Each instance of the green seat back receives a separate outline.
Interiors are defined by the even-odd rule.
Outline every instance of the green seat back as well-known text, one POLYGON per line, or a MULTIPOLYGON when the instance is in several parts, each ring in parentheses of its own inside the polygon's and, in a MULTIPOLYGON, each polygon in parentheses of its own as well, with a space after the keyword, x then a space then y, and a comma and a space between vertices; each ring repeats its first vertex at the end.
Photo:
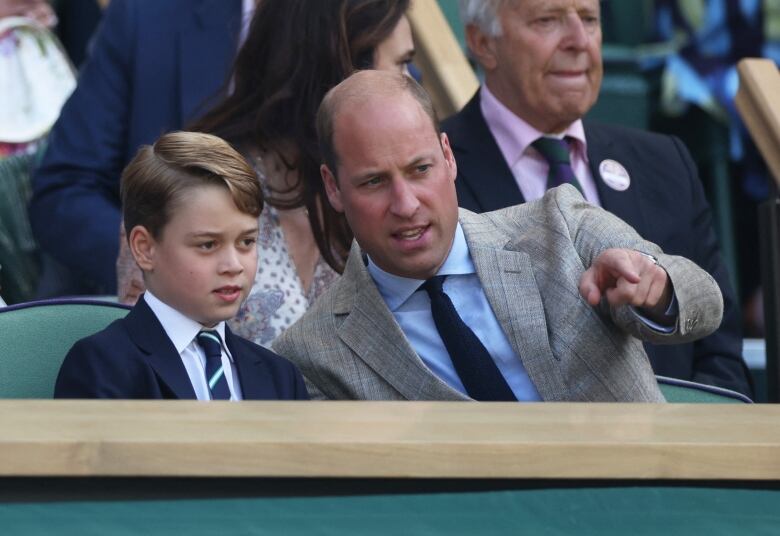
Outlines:
POLYGON ((43 302, 34 302, 0 309, 0 398, 51 398, 59 369, 67 352, 76 341, 101 330, 114 320, 124 317, 130 308, 113 303, 94 300, 52 300, 43 302))
POLYGON ((727 389, 702 384, 698 383, 659 376, 656 376, 660 390, 669 403, 753 403, 750 399, 740 393, 727 389))

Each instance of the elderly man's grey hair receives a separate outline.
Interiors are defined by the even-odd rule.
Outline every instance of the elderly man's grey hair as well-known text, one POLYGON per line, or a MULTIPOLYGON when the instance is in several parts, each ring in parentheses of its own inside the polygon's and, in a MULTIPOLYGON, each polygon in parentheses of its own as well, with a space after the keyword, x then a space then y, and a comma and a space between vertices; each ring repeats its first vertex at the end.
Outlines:
POLYGON ((501 6, 511 0, 459 0, 459 8, 461 20, 464 25, 474 24, 485 34, 493 37, 497 37, 501 35, 502 29, 498 14, 501 6))

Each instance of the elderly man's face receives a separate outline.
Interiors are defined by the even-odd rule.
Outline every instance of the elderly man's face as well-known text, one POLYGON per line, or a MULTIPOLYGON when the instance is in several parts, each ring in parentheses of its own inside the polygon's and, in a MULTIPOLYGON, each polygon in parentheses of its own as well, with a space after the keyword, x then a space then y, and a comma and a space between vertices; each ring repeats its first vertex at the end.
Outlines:
POLYGON ((486 81, 490 90, 510 109, 540 131, 549 133, 562 131, 570 124, 584 115, 596 101, 602 78, 600 8, 598 0, 511 0, 503 5, 499 12, 503 35, 495 38, 480 34, 469 41, 486 71, 486 81))
POLYGON ((457 201, 454 184, 457 168, 446 135, 437 136, 431 120, 411 96, 401 94, 346 106, 336 117, 334 128, 334 145, 338 158, 337 178, 324 166, 323 176, 329 200, 336 210, 344 213, 360 246, 380 268, 395 275, 418 279, 434 276, 447 257, 453 241, 458 216, 457 201))

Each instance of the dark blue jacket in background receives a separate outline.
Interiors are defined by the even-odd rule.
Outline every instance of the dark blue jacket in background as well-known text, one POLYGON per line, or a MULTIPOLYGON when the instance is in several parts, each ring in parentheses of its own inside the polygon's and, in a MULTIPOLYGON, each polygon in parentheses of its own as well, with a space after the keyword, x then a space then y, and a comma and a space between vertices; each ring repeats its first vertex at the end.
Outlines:
POLYGON ((152 143, 163 133, 178 129, 207 110, 223 86, 236 52, 241 21, 241 0, 111 0, 91 47, 91 54, 80 72, 77 88, 66 104, 49 137, 49 146, 42 163, 34 177, 30 217, 34 232, 41 248, 80 277, 96 284, 107 294, 115 291, 120 218, 119 182, 122 170, 141 145, 152 143))

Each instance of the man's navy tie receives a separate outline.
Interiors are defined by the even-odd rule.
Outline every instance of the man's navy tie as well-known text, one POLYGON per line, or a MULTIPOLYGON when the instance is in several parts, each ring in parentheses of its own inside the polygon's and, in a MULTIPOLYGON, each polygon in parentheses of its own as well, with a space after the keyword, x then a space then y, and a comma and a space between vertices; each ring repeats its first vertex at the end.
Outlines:
POLYGON ((458 375, 471 398, 482 401, 516 401, 516 398, 489 353, 477 336, 461 319, 448 295, 443 292, 443 283, 446 276, 435 276, 424 283, 421 288, 427 292, 430 298, 432 315, 437 329, 449 354, 458 375))
POLYGON ((213 330, 201 330, 196 337, 198 343, 205 353, 206 359, 205 373, 208 386, 213 400, 230 400, 230 393, 223 369, 221 355, 221 340, 217 331, 213 330))
POLYGON ((541 137, 532 143, 532 146, 538 150, 549 164, 549 170, 547 179, 546 190, 566 183, 570 183, 583 193, 582 188, 578 181, 571 165, 569 150, 569 145, 566 140, 549 137, 541 137))

